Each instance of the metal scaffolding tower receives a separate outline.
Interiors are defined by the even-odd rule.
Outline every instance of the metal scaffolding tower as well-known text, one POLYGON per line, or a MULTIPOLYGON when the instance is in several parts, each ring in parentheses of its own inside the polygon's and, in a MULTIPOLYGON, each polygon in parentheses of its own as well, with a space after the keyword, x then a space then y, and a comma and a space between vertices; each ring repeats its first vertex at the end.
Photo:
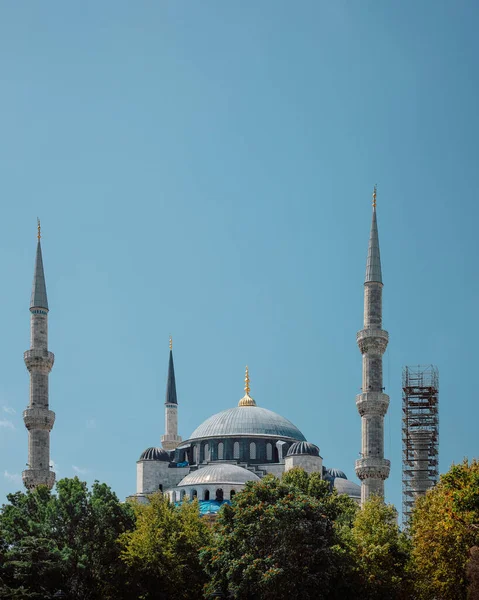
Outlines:
POLYGON ((403 454, 403 524, 407 526, 416 498, 425 494, 428 489, 434 486, 438 480, 439 424, 438 400, 439 388, 439 373, 437 367, 428 364, 428 366, 404 367, 402 380, 403 396, 403 421, 402 432, 403 454))

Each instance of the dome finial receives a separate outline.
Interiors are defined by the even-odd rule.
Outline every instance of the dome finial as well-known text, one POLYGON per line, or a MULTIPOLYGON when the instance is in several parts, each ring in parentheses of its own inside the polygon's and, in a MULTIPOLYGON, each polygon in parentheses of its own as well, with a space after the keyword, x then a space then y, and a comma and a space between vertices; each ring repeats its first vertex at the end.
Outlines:
POLYGON ((249 376, 249 371, 248 366, 246 366, 245 371, 245 385, 244 390, 247 395, 249 395, 250 389, 250 384, 249 386, 250 381, 249 376))
POLYGON ((245 395, 239 402, 238 406, 256 406, 256 403, 254 399, 250 397, 249 393, 250 391, 250 385, 249 370, 248 366, 246 366, 245 373, 245 388, 244 386, 245 395))
POLYGON ((377 184, 375 184, 374 187, 372 197, 372 205, 375 210, 376 207, 377 189, 377 184))
POLYGON ((172 337, 170 334, 169 339, 169 348, 171 352, 172 350, 172 345, 173 345, 172 341, 172 337))
POLYGON ((41 238, 41 225, 40 220, 37 216, 37 238, 39 242, 41 238))

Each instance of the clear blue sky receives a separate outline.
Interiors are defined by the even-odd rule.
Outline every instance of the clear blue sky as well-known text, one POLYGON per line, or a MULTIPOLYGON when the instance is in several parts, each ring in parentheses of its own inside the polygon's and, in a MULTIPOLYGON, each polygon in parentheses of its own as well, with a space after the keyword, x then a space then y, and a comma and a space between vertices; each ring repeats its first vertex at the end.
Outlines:
POLYGON ((0 497, 21 487, 18 478, 27 461, 27 434, 21 418, 28 401, 29 378, 21 355, 29 346, 29 297, 33 271, 37 215, 43 222, 43 248, 50 307, 50 348, 57 357, 50 379, 50 403, 58 417, 51 437, 51 453, 60 477, 75 475, 108 482, 122 498, 136 490, 136 461, 144 447, 160 444, 169 334, 173 335, 179 404, 180 433, 185 438, 209 415, 235 405, 243 393, 244 364, 250 367, 252 394, 259 404, 290 418, 320 450, 326 465, 343 469, 354 480, 354 462, 360 450, 360 419, 354 403, 361 384, 361 357, 354 338, 362 326, 363 286, 373 184, 378 182, 378 214, 384 278, 384 325, 391 337, 384 363, 385 384, 392 401, 386 421, 385 454, 393 463, 386 489, 388 500, 401 505, 401 371, 404 364, 435 363, 440 369, 440 456, 442 472, 454 461, 478 456, 477 341, 479 336, 478 219, 478 4, 471 1, 323 1, 199 2, 113 1, 72 3, 4 2, 0 8, 0 195, 1 199, 0 272, 1 285, 0 340, 0 497))

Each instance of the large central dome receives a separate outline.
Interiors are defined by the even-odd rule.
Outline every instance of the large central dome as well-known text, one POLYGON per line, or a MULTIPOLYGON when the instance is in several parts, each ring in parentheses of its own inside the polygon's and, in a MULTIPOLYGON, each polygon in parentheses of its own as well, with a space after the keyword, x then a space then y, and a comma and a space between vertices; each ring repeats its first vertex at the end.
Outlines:
POLYGON ((305 441, 305 438, 298 428, 285 418, 267 409, 256 406, 241 405, 218 413, 210 417, 194 430, 189 439, 209 438, 242 435, 255 435, 288 438, 299 441, 305 441))

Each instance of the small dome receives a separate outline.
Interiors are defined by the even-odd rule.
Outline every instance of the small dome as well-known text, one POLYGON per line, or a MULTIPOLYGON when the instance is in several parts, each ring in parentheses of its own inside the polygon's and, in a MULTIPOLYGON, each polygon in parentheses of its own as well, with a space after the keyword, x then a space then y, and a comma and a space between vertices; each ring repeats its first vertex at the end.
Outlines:
POLYGON ((150 447, 145 450, 141 455, 139 460, 148 460, 159 461, 170 462, 170 458, 169 453, 165 450, 161 448, 154 447, 150 447))
POLYGON ((221 484, 243 485, 248 481, 258 481, 259 477, 248 470, 233 464, 212 464, 194 471, 190 473, 181 480, 177 487, 196 485, 221 484))
POLYGON ((315 445, 309 442, 305 441, 298 442, 294 442, 287 452, 287 456, 302 455, 319 456, 319 448, 315 445))
POLYGON ((340 478, 336 478, 334 481, 333 486, 339 494, 345 494, 355 499, 360 499, 361 495, 361 487, 355 483, 346 479, 340 478))
POLYGON ((344 472, 338 469, 334 468, 328 468, 330 469, 326 469, 326 473, 330 475, 330 477, 334 479, 338 478, 341 479, 346 479, 347 481, 347 477, 344 472))

